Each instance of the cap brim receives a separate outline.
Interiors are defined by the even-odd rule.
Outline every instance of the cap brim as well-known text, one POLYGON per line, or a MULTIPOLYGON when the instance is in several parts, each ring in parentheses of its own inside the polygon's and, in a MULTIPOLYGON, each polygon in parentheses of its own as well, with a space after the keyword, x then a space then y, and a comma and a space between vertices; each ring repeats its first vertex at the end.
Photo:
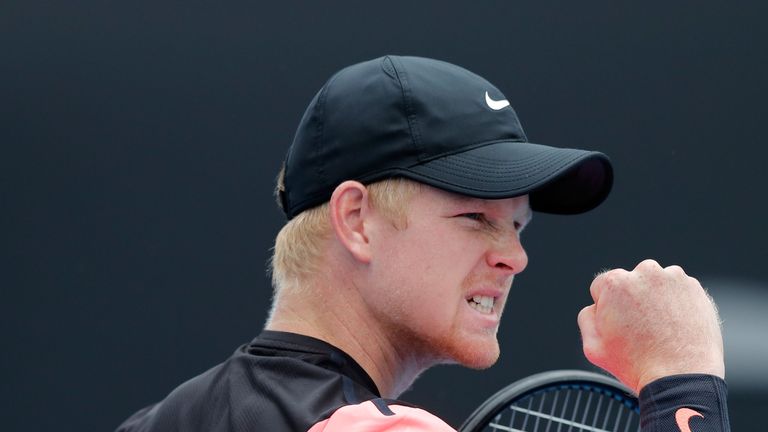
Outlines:
POLYGON ((489 144, 462 152, 441 157, 409 167, 404 174, 416 180, 444 190, 474 197, 488 199, 507 198, 529 194, 531 208, 535 211, 558 214, 577 214, 591 210, 603 202, 610 192, 613 181, 613 172, 609 158, 602 153, 575 149, 556 148, 532 143, 506 141, 489 144))

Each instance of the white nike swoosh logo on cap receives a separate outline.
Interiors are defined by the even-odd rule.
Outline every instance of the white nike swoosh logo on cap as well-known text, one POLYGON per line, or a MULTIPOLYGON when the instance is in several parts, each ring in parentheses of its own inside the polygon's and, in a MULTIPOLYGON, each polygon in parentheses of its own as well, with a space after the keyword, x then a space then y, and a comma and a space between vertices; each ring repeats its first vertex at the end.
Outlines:
POLYGON ((485 93, 485 100, 487 104, 491 109, 496 110, 500 110, 510 105, 509 101, 505 99, 501 100, 495 100, 491 99, 487 91, 485 93))

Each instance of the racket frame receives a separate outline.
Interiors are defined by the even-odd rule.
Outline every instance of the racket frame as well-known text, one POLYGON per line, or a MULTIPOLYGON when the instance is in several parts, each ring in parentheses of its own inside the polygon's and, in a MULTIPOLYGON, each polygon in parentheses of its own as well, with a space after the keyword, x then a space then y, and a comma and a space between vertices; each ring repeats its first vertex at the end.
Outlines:
POLYGON ((636 397, 630 389, 614 378, 598 373, 581 370, 555 370, 535 374, 516 381, 500 390, 485 401, 467 418, 458 431, 463 432, 478 432, 483 430, 499 413, 508 408, 510 404, 547 388, 559 387, 566 388, 570 387, 587 386, 596 387, 604 391, 612 392, 614 398, 621 401, 630 409, 639 413, 639 407, 636 397))

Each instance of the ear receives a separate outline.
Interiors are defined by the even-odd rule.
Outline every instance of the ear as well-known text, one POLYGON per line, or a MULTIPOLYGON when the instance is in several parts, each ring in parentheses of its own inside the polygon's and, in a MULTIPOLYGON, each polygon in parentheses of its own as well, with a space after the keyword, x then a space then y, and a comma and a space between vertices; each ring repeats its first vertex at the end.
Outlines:
POLYGON ((365 220, 369 215, 368 190, 364 185, 356 181, 346 181, 335 188, 329 203, 329 207, 331 223, 337 238, 352 255, 357 260, 363 263, 369 263, 371 258, 370 244, 365 229, 365 220))

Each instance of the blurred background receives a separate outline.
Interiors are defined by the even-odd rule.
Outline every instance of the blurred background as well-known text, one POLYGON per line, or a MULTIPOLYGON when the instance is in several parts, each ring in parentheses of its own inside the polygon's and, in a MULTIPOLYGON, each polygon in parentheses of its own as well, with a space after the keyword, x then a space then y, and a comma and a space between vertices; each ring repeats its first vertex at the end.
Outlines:
POLYGON ((402 399, 427 407, 456 427, 481 402, 503 386, 532 373, 559 368, 592 369, 582 356, 575 314, 590 301, 588 287, 595 272, 612 267, 630 268, 646 257, 681 266, 704 283, 719 304, 724 322, 732 429, 758 430, 756 416, 768 402, 768 272, 766 261, 766 118, 768 114, 768 3, 755 0, 655 2, 580 1, 200 2, 196 1, 52 2, 10 0, 0 3, 0 248, 1 417, 4 431, 52 430, 111 430, 134 411, 161 398, 180 383, 218 363, 260 332, 272 294, 265 271, 273 238, 285 220, 271 198, 275 175, 307 103, 330 75, 341 67, 388 53, 426 56, 454 62, 486 77, 506 94, 533 142, 601 150, 612 156, 616 171, 615 189, 603 207, 575 218, 538 215, 524 236, 531 260, 527 271, 516 280, 501 331, 502 358, 490 371, 472 371, 446 366, 428 371, 402 399))

